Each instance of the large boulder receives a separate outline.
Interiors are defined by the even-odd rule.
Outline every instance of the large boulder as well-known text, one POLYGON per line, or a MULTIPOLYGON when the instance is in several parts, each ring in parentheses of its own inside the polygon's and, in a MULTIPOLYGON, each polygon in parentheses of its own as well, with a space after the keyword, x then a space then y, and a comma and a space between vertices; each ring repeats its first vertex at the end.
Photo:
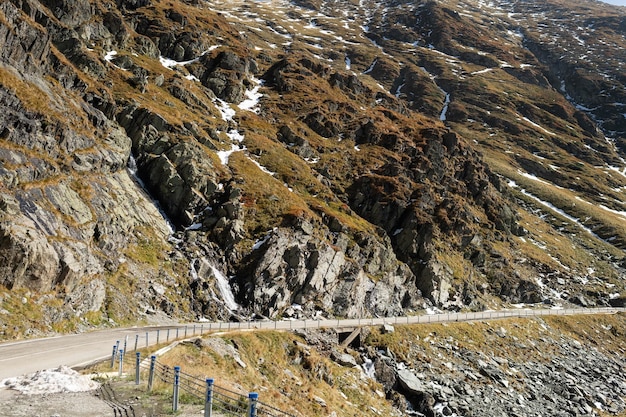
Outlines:
POLYGON ((336 240, 330 244, 319 240, 318 236, 302 231, 277 228, 253 254, 257 259, 252 274, 253 278, 249 299, 258 313, 272 317, 280 315, 284 309, 296 303, 314 311, 318 308, 341 316, 358 317, 374 314, 390 316, 401 313, 403 307, 418 303, 421 298, 413 282, 413 277, 409 270, 398 263, 389 248, 374 240, 364 240, 348 249, 346 236, 340 233, 336 240), (380 252, 389 255, 384 263, 380 262, 380 252), (373 280, 374 272, 377 279, 373 280))

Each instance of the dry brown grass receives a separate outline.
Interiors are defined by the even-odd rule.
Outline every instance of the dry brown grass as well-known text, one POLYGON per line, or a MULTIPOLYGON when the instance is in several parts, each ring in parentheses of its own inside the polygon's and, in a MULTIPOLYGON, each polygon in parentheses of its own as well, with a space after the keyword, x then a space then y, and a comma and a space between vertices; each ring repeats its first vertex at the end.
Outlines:
POLYGON ((217 336, 235 347, 246 366, 245 369, 230 356, 221 356, 210 348, 200 348, 192 344, 181 345, 161 358, 159 361, 169 366, 181 366, 183 372, 190 373, 202 379, 206 377, 214 378, 216 385, 244 394, 253 391, 260 392, 259 400, 272 406, 300 416, 326 416, 334 412, 337 416, 372 415, 379 415, 372 407, 384 415, 390 415, 392 409, 374 392, 381 389, 380 385, 370 380, 361 380, 360 371, 339 366, 317 352, 314 348, 305 346, 300 338, 285 332, 260 331, 252 333, 239 333, 235 332, 217 336), (314 397, 322 398, 326 403, 326 407, 321 407, 314 397), (350 400, 343 398, 342 393, 350 400))

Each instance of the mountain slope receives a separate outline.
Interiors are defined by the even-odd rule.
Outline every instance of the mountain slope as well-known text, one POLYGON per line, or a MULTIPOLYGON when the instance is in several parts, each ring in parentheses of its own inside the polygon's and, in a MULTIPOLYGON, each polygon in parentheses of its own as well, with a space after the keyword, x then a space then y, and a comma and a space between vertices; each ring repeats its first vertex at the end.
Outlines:
MULTIPOLYGON (((425 308, 495 308, 503 303, 572 302, 584 305, 622 304, 624 299, 624 135, 624 11, 598 3, 445 1, 407 2, 270 1, 266 2, 15 0, 0 5, 2 135, 0 141, 0 254, 4 312, 29 311, 15 297, 36 300, 33 316, 45 311, 42 329, 60 322, 72 327, 80 321, 133 320, 147 313, 220 317, 254 313, 276 317, 292 314, 349 316, 386 315, 425 308)), ((4 318, 5 336, 17 336, 20 327, 4 318)))

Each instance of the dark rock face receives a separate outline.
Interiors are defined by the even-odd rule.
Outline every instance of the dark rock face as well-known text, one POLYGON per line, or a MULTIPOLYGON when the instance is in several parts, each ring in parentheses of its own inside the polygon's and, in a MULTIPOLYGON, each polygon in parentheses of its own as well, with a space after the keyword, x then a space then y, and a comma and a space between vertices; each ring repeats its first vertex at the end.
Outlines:
POLYGON ((230 103, 236 103, 241 102, 244 98, 244 93, 250 85, 250 77, 254 76, 258 70, 255 61, 247 58, 243 58, 232 52, 221 52, 214 58, 204 55, 201 60, 202 68, 197 74, 203 85, 210 89, 217 97, 230 103))

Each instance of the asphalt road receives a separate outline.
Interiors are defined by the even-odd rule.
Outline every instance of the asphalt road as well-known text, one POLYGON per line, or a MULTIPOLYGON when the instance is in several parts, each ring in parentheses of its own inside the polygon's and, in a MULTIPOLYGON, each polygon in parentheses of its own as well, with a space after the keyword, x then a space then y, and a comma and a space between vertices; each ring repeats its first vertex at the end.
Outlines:
POLYGON ((2 343, 0 345, 0 381, 6 378, 32 373, 39 370, 55 368, 61 365, 77 367, 102 359, 110 358, 115 344, 119 343, 119 349, 125 349, 132 354, 136 347, 143 347, 217 331, 250 330, 264 329, 287 330, 322 328, 343 328, 347 329, 356 327, 388 324, 395 325, 501 319, 513 317, 532 317, 550 315, 609 314, 626 311, 624 308, 604 308, 602 309, 523 309, 470 313, 451 313, 397 317, 326 320, 299 320, 232 322, 210 322, 163 326, 139 327, 105 330, 86 333, 2 343))

